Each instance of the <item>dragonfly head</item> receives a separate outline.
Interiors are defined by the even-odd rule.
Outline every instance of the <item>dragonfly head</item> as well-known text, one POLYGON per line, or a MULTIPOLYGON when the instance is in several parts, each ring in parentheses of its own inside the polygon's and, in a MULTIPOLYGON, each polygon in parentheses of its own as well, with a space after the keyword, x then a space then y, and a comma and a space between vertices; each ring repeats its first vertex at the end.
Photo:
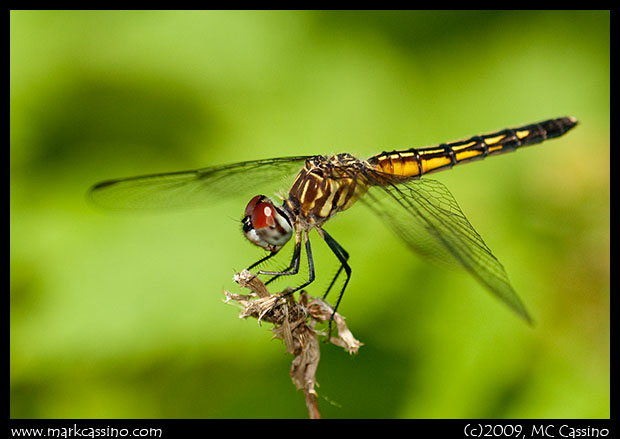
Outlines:
POLYGON ((293 232, 289 218, 282 210, 275 206, 273 202, 267 197, 262 195, 258 195, 251 199, 246 207, 243 220, 242 221, 244 234, 249 241, 269 251, 274 252, 278 251, 281 247, 289 241, 293 232))

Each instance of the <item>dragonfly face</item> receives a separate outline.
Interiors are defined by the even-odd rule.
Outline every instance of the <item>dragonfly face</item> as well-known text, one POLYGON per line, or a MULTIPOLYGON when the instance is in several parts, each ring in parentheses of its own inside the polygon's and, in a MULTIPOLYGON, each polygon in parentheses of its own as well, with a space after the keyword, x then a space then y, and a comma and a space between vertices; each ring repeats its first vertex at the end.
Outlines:
POLYGON ((258 195, 251 199, 246 208, 242 222, 244 235, 250 242, 271 252, 277 252, 285 244, 290 240, 293 231, 291 223, 286 213, 278 208, 270 199, 263 195, 258 195))
POLYGON ((505 269, 470 223, 449 190, 441 183, 425 176, 454 166, 515 150, 561 136, 577 125, 577 119, 570 117, 561 117, 428 147, 383 152, 362 161, 348 154, 285 157, 242 162, 187 171, 148 175, 105 181, 91 188, 92 199, 102 206, 116 208, 152 208, 195 205, 208 206, 218 199, 232 198, 249 191, 256 192, 259 185, 266 184, 273 191, 283 178, 297 176, 289 187, 288 197, 280 207, 263 195, 254 196, 247 205, 242 222, 245 238, 270 253, 247 269, 253 268, 272 257, 294 236, 295 247, 290 265, 282 271, 261 271, 257 273, 272 276, 266 284, 281 276, 298 274, 303 245, 307 254, 309 279, 286 294, 300 290, 313 282, 315 275, 309 236, 309 230, 315 229, 337 258, 340 266, 324 297, 344 271, 346 277, 334 308, 334 313, 351 277, 348 252, 322 228, 330 218, 359 202, 379 216, 412 250, 439 263, 460 266, 526 321, 531 321, 529 314, 511 285, 505 269))

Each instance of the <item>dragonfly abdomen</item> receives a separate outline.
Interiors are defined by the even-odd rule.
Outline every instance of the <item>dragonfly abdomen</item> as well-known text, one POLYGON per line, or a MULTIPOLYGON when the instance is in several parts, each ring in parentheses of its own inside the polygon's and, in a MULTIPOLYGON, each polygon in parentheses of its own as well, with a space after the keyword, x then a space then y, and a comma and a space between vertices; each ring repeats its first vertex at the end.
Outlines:
POLYGON ((452 167, 457 164, 482 159, 488 156, 515 150, 520 147, 540 143, 548 139, 561 136, 577 124, 576 119, 569 117, 553 119, 516 128, 511 128, 466 139, 425 148, 385 152, 368 159, 369 165, 381 172, 398 176, 414 178, 429 173, 452 167))

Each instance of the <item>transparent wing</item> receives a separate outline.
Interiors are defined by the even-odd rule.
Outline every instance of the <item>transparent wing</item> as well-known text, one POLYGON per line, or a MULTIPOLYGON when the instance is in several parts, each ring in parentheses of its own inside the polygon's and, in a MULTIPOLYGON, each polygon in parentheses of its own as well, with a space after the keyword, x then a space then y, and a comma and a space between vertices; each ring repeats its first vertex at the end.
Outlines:
POLYGON ((441 263, 455 263, 463 267, 483 285, 523 318, 531 324, 532 320, 523 304, 510 284, 506 271, 470 223, 447 188, 436 180, 422 179, 407 181, 396 181, 394 176, 367 170, 371 183, 375 185, 361 201, 387 223, 408 245, 411 249, 426 257, 441 263))
POLYGON ((273 192, 281 188, 274 185, 284 184, 287 176, 295 175, 301 168, 305 160, 312 156, 296 156, 244 162, 186 171, 147 175, 104 181, 93 186, 89 193, 94 203, 103 207, 117 209, 154 209, 172 207, 185 207, 206 205, 210 202, 235 196, 259 194, 261 189, 273 192))

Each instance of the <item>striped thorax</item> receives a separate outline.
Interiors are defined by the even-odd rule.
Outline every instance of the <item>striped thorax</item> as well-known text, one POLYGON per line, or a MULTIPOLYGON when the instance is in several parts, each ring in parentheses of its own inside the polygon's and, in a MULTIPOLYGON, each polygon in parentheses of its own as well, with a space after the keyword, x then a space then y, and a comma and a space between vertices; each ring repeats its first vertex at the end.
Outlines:
POLYGON ((348 209, 351 205, 365 194, 368 188, 368 183, 362 172, 366 164, 347 153, 330 156, 317 156, 307 160, 304 167, 297 176, 289 192, 289 197, 286 203, 289 210, 298 217, 304 228, 319 227, 338 212, 348 209))

